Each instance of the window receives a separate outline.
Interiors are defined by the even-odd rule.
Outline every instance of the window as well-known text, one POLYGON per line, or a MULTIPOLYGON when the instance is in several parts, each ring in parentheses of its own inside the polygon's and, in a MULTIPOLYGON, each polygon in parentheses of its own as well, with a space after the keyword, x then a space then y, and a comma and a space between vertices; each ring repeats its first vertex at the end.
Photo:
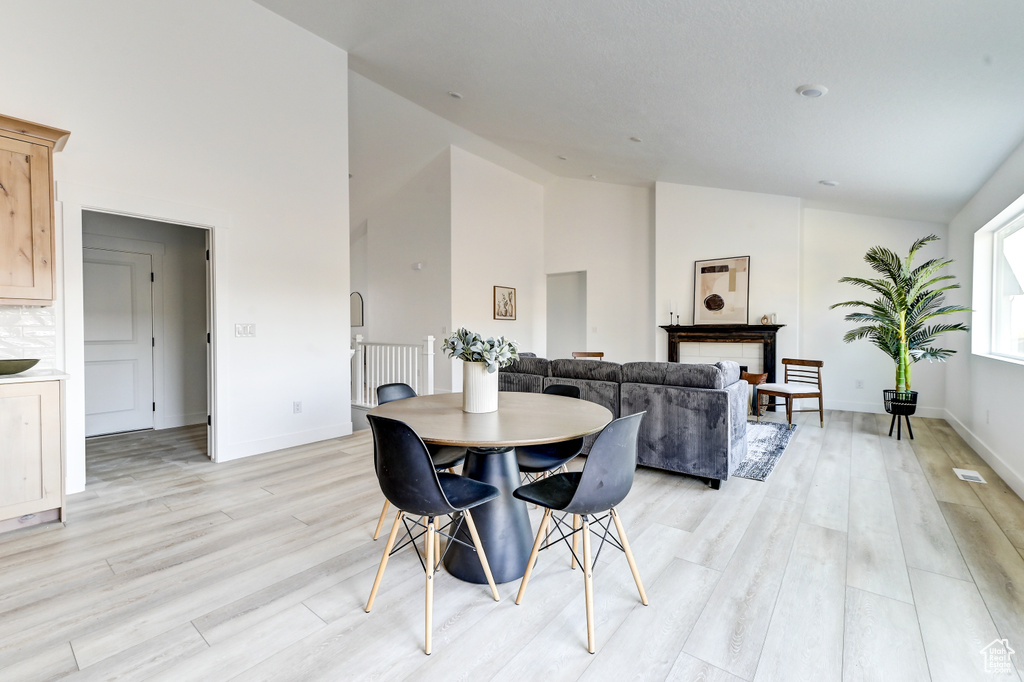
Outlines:
POLYGON ((1021 196, 974 234, 973 275, 971 349, 973 354, 1017 364, 1024 364, 1024 196, 1021 196))
POLYGON ((1009 224, 993 232, 994 277, 992 289, 992 353, 1024 360, 1024 275, 1024 216, 1020 216, 1009 224))

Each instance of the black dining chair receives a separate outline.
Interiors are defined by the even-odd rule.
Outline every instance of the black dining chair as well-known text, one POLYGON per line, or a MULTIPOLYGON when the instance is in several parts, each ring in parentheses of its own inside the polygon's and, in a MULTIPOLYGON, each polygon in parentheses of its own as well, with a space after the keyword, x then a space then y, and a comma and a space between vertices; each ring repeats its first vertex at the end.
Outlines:
MULTIPOLYGON (((426 445, 429 452, 435 468, 439 471, 448 471, 454 474, 454 467, 461 465, 466 458, 466 449, 457 447, 436 445, 426 445)), ((390 383, 379 386, 376 391, 378 405, 394 401, 418 396, 415 390, 405 383, 390 383)), ((374 541, 378 539, 390 506, 386 498, 373 536, 374 541)))
MULTIPOLYGON (((582 451, 584 439, 580 437, 571 440, 540 445, 522 446, 516 447, 516 454, 519 470, 524 476, 527 482, 541 478, 546 474, 560 468, 565 471, 565 465, 582 451)), ((543 389, 542 393, 580 399, 582 390, 577 386, 562 384, 551 384, 543 389)))
POLYGON ((375 470, 383 495, 398 509, 365 610, 370 613, 390 556, 425 535, 426 561, 416 552, 426 574, 425 637, 425 654, 431 654, 433 591, 433 577, 444 555, 436 551, 435 534, 439 533, 448 539, 448 547, 454 542, 471 546, 454 536, 465 522, 495 602, 499 597, 470 509, 499 496, 499 489, 489 484, 449 473, 436 471, 426 446, 416 433, 405 422, 376 416, 368 416, 374 439, 374 462, 375 470), (396 537, 404 524, 407 538, 395 548, 396 537), (449 517, 447 524, 440 526, 435 521, 444 516, 449 517))
POLYGON ((593 606, 593 567, 606 540, 624 552, 643 604, 647 606, 648 600, 621 521, 615 508, 630 492, 637 462, 637 443, 640 424, 645 413, 641 412, 614 420, 603 430, 594 443, 582 472, 558 473, 518 488, 513 494, 516 498, 537 504, 545 510, 515 602, 521 603, 540 550, 549 548, 561 540, 568 546, 571 537, 572 566, 577 563, 577 537, 582 534, 583 554, 581 563, 584 571, 588 650, 591 654, 596 651, 593 606), (597 555, 591 556, 590 523, 596 523, 603 531, 597 555), (560 537, 542 547, 552 517, 561 533, 560 537), (610 536, 609 523, 614 523, 619 541, 610 536), (571 529, 566 526, 564 517, 570 513, 573 518, 571 529), (562 512, 561 517, 553 517, 553 511, 562 512))

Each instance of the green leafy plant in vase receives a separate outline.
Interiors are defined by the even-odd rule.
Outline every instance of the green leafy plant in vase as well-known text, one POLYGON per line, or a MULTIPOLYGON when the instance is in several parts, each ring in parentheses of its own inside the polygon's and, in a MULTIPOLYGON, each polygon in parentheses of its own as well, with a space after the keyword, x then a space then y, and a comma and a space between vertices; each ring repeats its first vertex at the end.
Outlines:
POLYGON ((460 327, 442 342, 442 348, 450 358, 463 360, 463 410, 472 413, 492 412, 497 410, 498 378, 497 370, 519 359, 518 344, 503 337, 485 339, 479 334, 460 327))
POLYGON ((966 323, 938 323, 935 319, 951 314, 971 311, 969 307, 945 304, 945 292, 959 288, 953 275, 941 274, 942 269, 954 262, 950 259, 931 259, 914 268, 913 262, 916 254, 924 245, 940 239, 935 234, 915 240, 906 257, 902 258, 892 250, 879 246, 871 247, 863 258, 871 268, 883 276, 878 278, 842 277, 838 282, 851 284, 867 289, 876 295, 875 301, 854 300, 833 304, 830 309, 841 307, 861 309, 845 316, 844 320, 859 324, 844 335, 844 341, 848 343, 861 339, 868 340, 890 357, 895 365, 895 391, 886 394, 886 411, 895 414, 912 414, 914 410, 893 413, 890 402, 916 405, 916 392, 911 391, 911 366, 921 360, 944 361, 957 351, 934 346, 937 337, 947 332, 970 330, 966 323))

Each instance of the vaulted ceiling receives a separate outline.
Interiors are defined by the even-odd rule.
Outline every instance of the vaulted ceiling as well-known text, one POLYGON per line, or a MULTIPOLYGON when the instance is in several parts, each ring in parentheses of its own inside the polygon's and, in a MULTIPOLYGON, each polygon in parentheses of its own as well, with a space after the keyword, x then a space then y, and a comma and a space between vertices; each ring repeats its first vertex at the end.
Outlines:
POLYGON ((1018 0, 615 0, 257 0, 262 5, 347 51, 353 71, 558 176, 631 184, 663 181, 802 197, 811 205, 923 220, 948 221, 1024 138, 1024 4, 1018 0), (806 84, 824 85, 828 93, 814 99, 796 91, 806 84))

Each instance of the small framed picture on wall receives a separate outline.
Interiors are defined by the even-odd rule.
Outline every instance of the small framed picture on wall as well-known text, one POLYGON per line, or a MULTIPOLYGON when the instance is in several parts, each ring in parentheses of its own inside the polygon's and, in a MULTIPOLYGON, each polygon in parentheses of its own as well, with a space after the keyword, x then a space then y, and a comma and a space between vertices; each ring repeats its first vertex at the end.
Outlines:
POLYGON ((495 320, 516 320, 516 292, 515 288, 500 286, 493 286, 493 316, 495 320))

